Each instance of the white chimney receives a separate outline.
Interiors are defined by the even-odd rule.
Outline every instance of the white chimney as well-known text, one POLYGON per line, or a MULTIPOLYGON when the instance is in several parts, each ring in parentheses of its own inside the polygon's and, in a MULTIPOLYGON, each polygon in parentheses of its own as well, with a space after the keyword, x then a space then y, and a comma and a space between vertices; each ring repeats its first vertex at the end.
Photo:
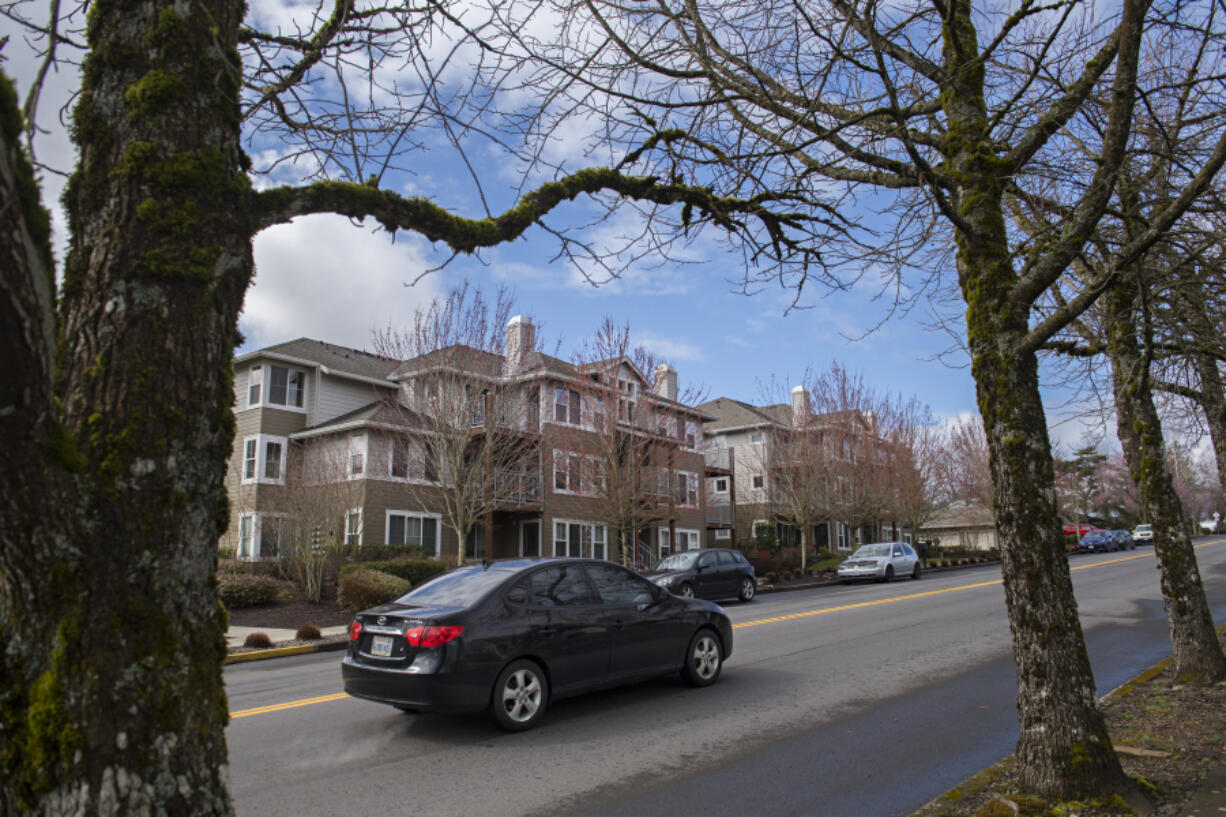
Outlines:
POLYGON ((674 401, 678 400, 678 376, 676 370, 668 364, 660 364, 655 369, 655 377, 654 390, 657 395, 666 399, 674 401))
POLYGON ((506 375, 511 376, 521 374, 530 367, 532 354, 535 350, 535 328, 530 318, 524 315, 518 315, 511 318, 507 325, 506 334, 506 375))
POLYGON ((807 423, 811 414, 809 396, 807 390, 802 386, 796 386, 791 390, 792 422, 793 427, 799 428, 804 427, 807 423))

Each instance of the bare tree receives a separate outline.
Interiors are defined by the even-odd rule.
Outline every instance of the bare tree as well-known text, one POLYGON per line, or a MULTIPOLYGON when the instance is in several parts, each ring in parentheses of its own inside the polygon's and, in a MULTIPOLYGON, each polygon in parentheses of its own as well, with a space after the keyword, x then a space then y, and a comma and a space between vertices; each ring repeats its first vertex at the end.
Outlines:
MULTIPOLYGON (((540 425, 529 420, 539 416, 539 386, 505 371, 506 328, 514 302, 508 290, 500 288, 493 303, 465 281, 414 314, 407 327, 389 327, 376 333, 374 345, 379 354, 404 361, 393 375, 402 386, 384 408, 391 428, 382 447, 392 459, 387 465, 391 476, 400 481, 413 507, 440 511, 444 524, 456 538, 455 563, 485 555, 485 535, 492 535, 491 514, 497 509, 532 498, 540 501, 540 425)), ((416 532, 419 545, 428 531, 416 532)), ((518 350, 529 356, 536 348, 518 350)))
POLYGON ((1192 169, 1184 189, 1151 217, 1147 228, 1120 248, 1101 275, 1072 288, 1060 307, 1038 315, 1034 310, 1045 294, 1070 282, 1065 274, 1107 209, 1128 148, 1143 43, 1205 30, 1220 40, 1217 18, 1186 7, 1130 0, 1105 24, 1071 6, 1024 2, 1012 9, 921 1, 896 6, 830 0, 800 5, 787 2, 555 2, 539 6, 564 22, 548 42, 531 40, 521 15, 505 30, 506 41, 546 66, 529 80, 550 96, 535 132, 549 134, 562 116, 598 114, 602 139, 626 144, 645 132, 668 133, 670 150, 656 165, 661 173, 713 180, 728 191, 795 195, 829 217, 819 262, 797 269, 750 263, 746 289, 766 279, 793 287, 799 300, 812 284, 843 288, 858 280, 882 280, 896 307, 905 308, 934 278, 921 264, 934 241, 952 241, 972 365, 988 444, 1019 687, 1020 736, 1017 749, 1023 787, 1053 797, 1115 790, 1134 800, 1140 796, 1118 766, 1098 705, 1076 609, 1055 506, 1051 452, 1039 387, 1036 351, 1091 303, 1197 199, 1226 159, 1226 131, 1217 127, 1209 160, 1192 169), (1067 215, 1040 241, 1012 241, 1005 205, 1010 197, 1043 195, 1058 189, 1067 215), (1073 133, 1066 126, 1099 92, 1109 103, 1091 131, 1073 133), (884 219, 853 222, 842 205, 858 195, 871 198, 884 219), (1097 158, 1092 168, 1065 169, 1061 160, 1076 139, 1097 158))
POLYGON ((701 389, 692 385, 680 390, 676 370, 642 345, 632 344, 630 323, 618 325, 607 316, 574 357, 567 407, 577 411, 581 423, 556 426, 559 442, 571 461, 568 479, 580 481, 580 491, 594 498, 600 518, 608 524, 614 550, 611 555, 626 564, 646 565, 654 561, 655 544, 641 542, 641 533, 647 526, 675 523, 679 507, 697 506, 702 473, 685 471, 678 456, 681 446, 696 447, 701 438, 701 424, 687 406, 702 401, 701 389))

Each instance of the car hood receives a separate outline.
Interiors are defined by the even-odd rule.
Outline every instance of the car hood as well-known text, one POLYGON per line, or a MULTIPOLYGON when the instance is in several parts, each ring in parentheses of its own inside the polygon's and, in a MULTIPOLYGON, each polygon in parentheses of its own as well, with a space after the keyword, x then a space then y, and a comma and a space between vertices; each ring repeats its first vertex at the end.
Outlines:
POLYGON ((889 557, 879 556, 861 557, 850 558, 841 563, 838 567, 851 567, 877 565, 889 560, 889 557))

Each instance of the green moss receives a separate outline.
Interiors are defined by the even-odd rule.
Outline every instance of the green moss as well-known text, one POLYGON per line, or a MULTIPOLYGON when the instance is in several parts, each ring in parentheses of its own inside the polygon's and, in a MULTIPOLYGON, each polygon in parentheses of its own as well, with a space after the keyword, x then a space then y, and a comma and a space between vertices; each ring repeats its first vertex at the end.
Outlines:
POLYGON ((174 103, 180 102, 184 94, 184 86, 180 77, 169 72, 155 69, 148 72, 136 82, 129 86, 125 93, 125 98, 129 105, 129 115, 133 120, 146 119, 156 119, 163 115, 174 103))

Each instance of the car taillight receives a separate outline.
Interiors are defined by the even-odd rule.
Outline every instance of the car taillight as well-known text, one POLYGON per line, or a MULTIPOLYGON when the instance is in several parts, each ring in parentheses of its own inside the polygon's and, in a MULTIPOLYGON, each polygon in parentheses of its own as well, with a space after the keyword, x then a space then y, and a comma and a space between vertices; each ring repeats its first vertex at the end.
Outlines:
POLYGON ((359 639, 362 629, 362 624, 355 619, 350 626, 349 631, 349 640, 355 640, 359 639))
POLYGON ((410 646, 425 647, 437 647, 453 640, 463 633, 465 627, 457 625, 449 625, 445 626, 423 626, 408 628, 405 633, 405 637, 410 646))

